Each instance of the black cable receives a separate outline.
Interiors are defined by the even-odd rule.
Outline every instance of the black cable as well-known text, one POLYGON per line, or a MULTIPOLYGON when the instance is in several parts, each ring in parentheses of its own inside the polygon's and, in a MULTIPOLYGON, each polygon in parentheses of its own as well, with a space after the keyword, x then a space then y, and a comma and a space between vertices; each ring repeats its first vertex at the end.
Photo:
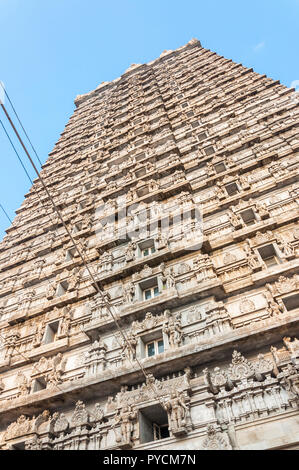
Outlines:
POLYGON ((7 213, 1 203, 0 202, 0 206, 2 210, 12 225, 12 221, 7 213))
POLYGON ((22 166, 31 184, 33 185, 33 182, 26 169, 19 155, 19 154, 16 149, 8 133, 1 119, 0 118, 0 123, 8 139, 16 154, 18 159, 22 166))
POLYGON ((29 137, 19 117, 11 100, 2 82, 0 81, 1 86, 4 91, 5 95, 7 98, 21 127, 26 137, 30 144, 32 149, 36 156, 41 166, 42 166, 41 160, 40 159, 29 137))
MULTIPOLYGON (((78 247, 66 223, 63 218, 61 213, 49 191, 47 186, 35 165, 26 147, 8 113, 3 103, 0 104, 12 128, 25 152, 25 153, 38 177, 41 184, 53 206, 66 231, 85 267, 91 279, 96 290, 100 295, 104 303, 122 338, 130 351, 133 352, 132 347, 125 333, 120 326, 118 320, 113 312, 113 305, 110 304, 105 294, 100 288, 85 259, 84 255, 78 247)), ((156 395, 163 409, 163 404, 159 396, 156 385, 151 382, 146 371, 138 358, 136 356, 135 360, 137 363, 148 384, 156 395)), ((120 346, 122 345, 118 341, 117 336, 115 337, 120 346)), ((132 365, 132 361, 128 358, 132 365)))

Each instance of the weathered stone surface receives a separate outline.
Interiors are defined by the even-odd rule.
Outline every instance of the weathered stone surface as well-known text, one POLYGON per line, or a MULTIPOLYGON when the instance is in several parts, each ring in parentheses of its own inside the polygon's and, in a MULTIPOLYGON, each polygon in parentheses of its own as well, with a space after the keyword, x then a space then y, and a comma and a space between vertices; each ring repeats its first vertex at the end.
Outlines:
POLYGON ((89 269, 69 238, 40 183, 36 179, 0 246, 0 449, 197 449, 214 450, 299 448, 298 408, 299 402, 299 260, 298 195, 299 109, 297 96, 283 85, 203 48, 195 38, 176 51, 164 51, 159 58, 148 64, 132 64, 119 79, 99 85, 93 92, 75 98, 76 109, 45 164, 41 173, 89 269))

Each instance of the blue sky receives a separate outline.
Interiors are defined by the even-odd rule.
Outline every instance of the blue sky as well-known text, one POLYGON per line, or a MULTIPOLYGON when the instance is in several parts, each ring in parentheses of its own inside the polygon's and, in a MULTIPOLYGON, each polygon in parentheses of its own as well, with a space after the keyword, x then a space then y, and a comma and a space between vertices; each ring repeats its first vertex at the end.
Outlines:
MULTIPOLYGON (((157 58, 164 49, 176 49, 194 37, 199 39, 203 46, 280 81, 288 87, 299 78, 298 51, 299 11, 299 0, 253 0, 246 2, 235 0, 216 0, 212 1, 192 0, 77 0, 0 0, 0 78, 4 83, 29 135, 35 146, 42 161, 45 161, 73 111, 75 95, 90 91, 103 81, 110 81, 122 74, 131 63, 143 63, 157 58)), ((30 185, 26 176, 0 127, 0 201, 12 219, 30 185)), ((0 240, 10 222, 0 212, 0 240)), ((34 178, 34 173, 26 163, 29 172, 34 178)), ((3 111, 0 115, 3 121, 3 111)))

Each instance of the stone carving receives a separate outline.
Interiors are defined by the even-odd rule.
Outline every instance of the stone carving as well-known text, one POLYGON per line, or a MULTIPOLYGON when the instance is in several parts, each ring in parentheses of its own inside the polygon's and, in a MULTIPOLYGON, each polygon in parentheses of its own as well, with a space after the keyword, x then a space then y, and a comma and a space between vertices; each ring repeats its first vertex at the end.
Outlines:
POLYGON ((106 367, 106 354, 108 349, 105 343, 100 339, 98 339, 92 343, 87 352, 84 361, 85 363, 86 375, 93 375, 104 371, 106 367))
POLYGON ((45 323, 43 322, 36 326, 34 339, 33 342, 33 347, 38 347, 40 346, 44 335, 45 329, 45 323))
POLYGON ((223 258, 223 261, 224 265, 234 263, 236 260, 237 259, 235 255, 231 253, 226 253, 223 258))
POLYGON ((135 287, 133 283, 128 283, 130 284, 126 284, 123 288, 124 292, 124 302, 126 303, 130 303, 134 302, 135 296, 135 287))
POLYGON ((43 377, 46 383, 47 388, 52 388, 57 386, 63 382, 62 376, 63 376, 65 369, 66 361, 61 353, 59 353, 53 357, 48 359, 42 356, 39 361, 34 365, 32 370, 31 377, 43 377))
POLYGON ((88 425, 89 421, 89 414, 87 411, 83 402, 79 400, 80 401, 77 401, 75 409, 70 421, 71 426, 76 427, 80 427, 88 425))
POLYGON ((2 379, 0 377, 0 395, 5 389, 5 385, 2 379))
POLYGON ((244 246, 244 250, 246 254, 247 262, 252 271, 256 271, 260 269, 261 269, 261 264, 260 260, 257 255, 257 254, 252 251, 251 248, 249 240, 247 240, 247 242, 244 246))
POLYGON ((285 337, 284 336, 283 341, 287 349, 293 357, 298 357, 299 355, 299 340, 296 338, 295 337, 292 341, 290 337, 285 337))
POLYGON ((170 438, 145 447, 175 447, 174 436, 183 437, 177 445, 190 448, 197 438, 197 447, 223 449, 234 447, 229 429, 236 424, 243 445, 257 447, 259 435, 272 447, 294 447, 295 424, 298 407, 298 344, 297 319, 299 232, 295 227, 299 198, 297 177, 298 163, 297 109, 290 94, 277 83, 203 49, 194 39, 186 46, 162 54, 161 59, 133 68, 119 79, 103 83, 94 91, 76 99, 77 110, 65 129, 42 171, 51 192, 82 253, 90 265, 104 294, 99 294, 73 244, 68 238, 39 181, 34 183, 0 247, 1 330, 0 365, 1 423, 16 415, 17 408, 27 410, 32 406, 37 416, 21 416, 10 428, 12 438, 4 439, 3 423, 0 432, 0 448, 53 449, 108 449, 143 445, 135 413, 164 402, 169 416, 170 438), (163 336, 165 353, 143 360, 144 345, 163 336), (279 262, 269 270, 261 257, 267 245, 274 245, 279 262), (154 241, 155 252, 142 260, 136 258, 140 242, 154 241), (122 343, 111 317, 114 313, 129 342, 122 343), (143 384, 138 364, 139 360, 150 368, 143 384), (80 402, 69 411, 72 398, 77 392, 79 400, 86 396, 89 405, 80 402), (119 419, 114 432, 123 434, 117 442, 113 439, 113 420, 117 409, 119 419), (247 354, 234 353, 230 365, 226 355, 243 346, 247 354), (51 330, 52 322, 60 323, 54 342, 51 330), (48 400, 54 414, 40 413, 48 400), (125 384, 115 398, 111 396, 118 382, 125 384), (196 432, 191 435, 190 412, 196 421, 196 432), (145 294, 143 290, 154 289, 157 284, 159 296, 145 294), (211 371, 206 369, 202 378, 197 368, 211 364, 211 371), (186 363, 197 365, 192 374, 186 363), (135 202, 143 200, 142 207, 133 207, 135 202), (279 334, 285 337, 278 347, 279 334))
POLYGON ((112 254, 108 252, 105 252, 101 255, 100 260, 100 267, 99 271, 102 272, 108 272, 112 270, 113 264, 113 259, 112 254))
POLYGON ((203 449, 208 450, 231 450, 232 448, 227 439, 225 439, 224 435, 221 433, 217 432, 216 428, 214 425, 210 424, 207 428, 207 436, 204 440, 202 444, 203 449))
POLYGON ((139 322, 134 321, 132 324, 132 330, 135 334, 140 331, 151 329, 158 325, 158 324, 164 320, 164 316, 153 316, 151 312, 147 312, 143 321, 139 322))
POLYGON ((82 275, 84 268, 82 269, 78 268, 80 267, 75 267, 71 272, 71 274, 68 279, 68 283, 67 290, 69 292, 71 292, 78 289, 79 287, 82 276, 82 275))
POLYGON ((125 258, 127 262, 133 261, 135 258, 135 253, 137 245, 133 242, 129 242, 126 249, 125 254, 125 258))
POLYGON ((5 350, 4 359, 10 361, 11 358, 13 354, 18 341, 20 337, 19 333, 14 331, 6 335, 4 340, 4 344, 5 350))
POLYGON ((113 428, 120 424, 120 436, 116 435, 116 442, 124 445, 130 447, 134 444, 132 442, 134 430, 134 425, 137 418, 137 412, 129 404, 128 406, 123 406, 122 408, 118 409, 116 414, 114 418, 114 423, 113 428))
POLYGON ((167 336, 170 348, 176 348, 180 346, 181 346, 183 338, 183 333, 181 327, 181 323, 180 314, 176 314, 175 316, 171 315, 169 311, 165 311, 164 315, 165 315, 166 318, 162 329, 163 333, 167 336))
POLYGON ((128 359, 130 363, 137 359, 136 358, 136 353, 137 341, 135 336, 133 333, 129 332, 130 333, 126 335, 126 339, 122 338, 122 349, 121 353, 123 357, 128 359))
POLYGON ((4 435, 4 439, 7 440, 13 439, 18 437, 27 435, 33 432, 34 426, 34 420, 32 420, 24 415, 21 415, 17 420, 17 421, 10 424, 7 429, 4 435))
POLYGON ((241 300, 239 304, 240 310, 240 312, 244 314, 247 313, 254 311, 256 308, 253 300, 246 298, 245 298, 241 300))
POLYGON ((271 299, 267 308, 267 311, 270 317, 279 315, 283 313, 284 311, 284 307, 282 303, 281 302, 277 303, 274 299, 271 299))
POLYGON ((215 268, 209 255, 205 254, 200 254, 200 255, 196 257, 193 261, 193 265, 195 273, 196 273, 197 281, 200 282, 209 281, 217 278, 216 271, 215 273, 215 268))
POLYGON ((288 364, 286 368, 283 370, 282 375, 281 382, 282 384, 286 389, 288 391, 296 398, 297 406, 299 405, 299 372, 298 365, 288 364))
POLYGON ((210 302, 205 311, 206 315, 206 332, 211 336, 215 334, 224 333, 233 329, 233 325, 231 321, 230 317, 225 306, 223 302, 210 302))
POLYGON ((27 395, 30 393, 31 385, 31 380, 26 377, 22 371, 18 371, 16 378, 16 384, 18 388, 18 396, 22 396, 27 395))
POLYGON ((219 200, 225 199, 227 196, 227 194, 221 182, 217 182, 215 188, 215 193, 219 200))
POLYGON ((287 293, 297 289, 297 287, 299 284, 299 276, 294 274, 293 278, 288 278, 284 276, 279 276, 278 281, 275 282, 273 286, 269 285, 271 290, 274 295, 287 293))
POLYGON ((165 267, 165 265, 163 263, 160 267, 162 271, 162 274, 161 279, 167 290, 168 289, 175 288, 175 284, 176 284, 174 275, 172 267, 165 267))
POLYGON ((270 214, 265 203, 258 201, 255 202, 255 207, 257 212, 261 218, 262 220, 269 217, 270 215, 270 214))
POLYGON ((107 305, 109 305, 109 302, 111 298, 109 292, 103 292, 95 295, 89 303, 89 307, 91 314, 92 320, 94 320, 98 318, 100 319, 104 319, 108 317, 110 317, 109 311, 107 305))
POLYGON ((184 394, 183 392, 172 392, 169 398, 164 402, 164 407, 168 414, 169 430, 175 436, 181 436, 187 434, 188 430, 187 426, 188 424, 188 419, 190 422, 190 405, 187 405, 184 394))
POLYGON ((259 231, 257 231, 255 236, 251 241, 252 244, 257 245, 265 243, 269 241, 273 240, 274 237, 272 232, 270 231, 265 232, 263 233, 259 231))
POLYGON ((257 357, 257 361, 253 364, 255 372, 256 379, 262 381, 264 376, 265 376, 268 382, 272 381, 271 380, 270 377, 271 373, 273 370, 274 366, 273 362, 267 359, 266 359, 264 354, 259 354, 257 357))
POLYGON ((104 412, 99 403, 96 403, 93 411, 90 417, 90 421, 94 423, 101 424, 104 422, 104 412))
POLYGON ((56 291, 57 285, 54 281, 53 283, 48 284, 46 292, 46 298, 49 300, 53 299, 55 295, 56 291))
POLYGON ((31 450, 29 451, 38 450, 42 450, 42 442, 36 435, 34 438, 30 440, 25 442, 25 450, 31 450))
POLYGON ((182 275, 187 273, 191 271, 191 270, 190 266, 186 263, 182 263, 178 266, 178 270, 177 271, 179 275, 182 275))
POLYGON ((59 413, 57 412, 53 414, 52 421, 52 426, 55 433, 62 433, 68 430, 69 426, 69 423, 64 413, 59 413))
POLYGON ((155 239, 157 250, 161 250, 167 248, 168 246, 168 241, 169 237, 168 234, 161 232, 161 230, 160 229, 155 237, 155 239))
POLYGON ((232 210, 229 210, 228 213, 229 220, 234 229, 237 230, 241 228, 242 227, 242 223, 240 219, 240 216, 235 214, 232 210))
POLYGON ((278 241, 279 241, 279 247, 282 253, 283 258, 289 260, 295 257, 295 249, 293 245, 289 242, 287 241, 281 236, 278 241))
POLYGON ((254 369, 252 364, 241 355, 238 351, 234 351, 232 357, 232 362, 229 367, 227 372, 228 376, 231 380, 239 380, 245 378, 251 377, 254 373, 254 369))
POLYGON ((70 332, 71 322, 72 318, 72 314, 69 308, 65 306, 62 312, 63 316, 62 320, 60 324, 59 331, 59 338, 68 337, 70 332))

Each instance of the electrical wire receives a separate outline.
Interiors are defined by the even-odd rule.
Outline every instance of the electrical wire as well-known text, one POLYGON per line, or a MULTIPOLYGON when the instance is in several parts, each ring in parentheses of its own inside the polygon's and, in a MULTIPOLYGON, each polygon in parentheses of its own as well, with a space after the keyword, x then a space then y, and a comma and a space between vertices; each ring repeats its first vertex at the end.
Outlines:
MULTIPOLYGON (((85 258, 75 241, 64 220, 60 211, 57 206, 46 185, 43 178, 40 174, 29 153, 12 120, 3 103, 1 103, 1 107, 20 143, 35 172, 54 208, 76 250, 92 281, 94 286, 101 297, 103 302, 114 322, 124 342, 134 356, 134 351, 124 332, 120 326, 110 304, 107 300, 107 296, 102 292, 94 276, 86 262, 85 258)), ((159 394, 157 389, 151 381, 143 366, 137 357, 134 358, 137 363, 146 380, 147 384, 151 387, 162 407, 164 408, 164 404, 160 399, 159 394)))
POLYGON ((27 177, 33 186, 33 182, 21 159, 21 158, 12 141, 1 119, 0 118, 0 123, 11 145, 14 151, 15 152, 20 163, 27 176, 27 177))
POLYGON ((11 224, 12 224, 12 221, 7 213, 4 208, 2 204, 0 202, 0 206, 3 212, 11 224))
POLYGON ((11 100, 6 89, 1 81, 0 80, 0 84, 9 102, 18 121, 27 139, 30 144, 32 149, 36 156, 41 166, 42 166, 41 160, 40 159, 29 137, 19 117, 11 100))

